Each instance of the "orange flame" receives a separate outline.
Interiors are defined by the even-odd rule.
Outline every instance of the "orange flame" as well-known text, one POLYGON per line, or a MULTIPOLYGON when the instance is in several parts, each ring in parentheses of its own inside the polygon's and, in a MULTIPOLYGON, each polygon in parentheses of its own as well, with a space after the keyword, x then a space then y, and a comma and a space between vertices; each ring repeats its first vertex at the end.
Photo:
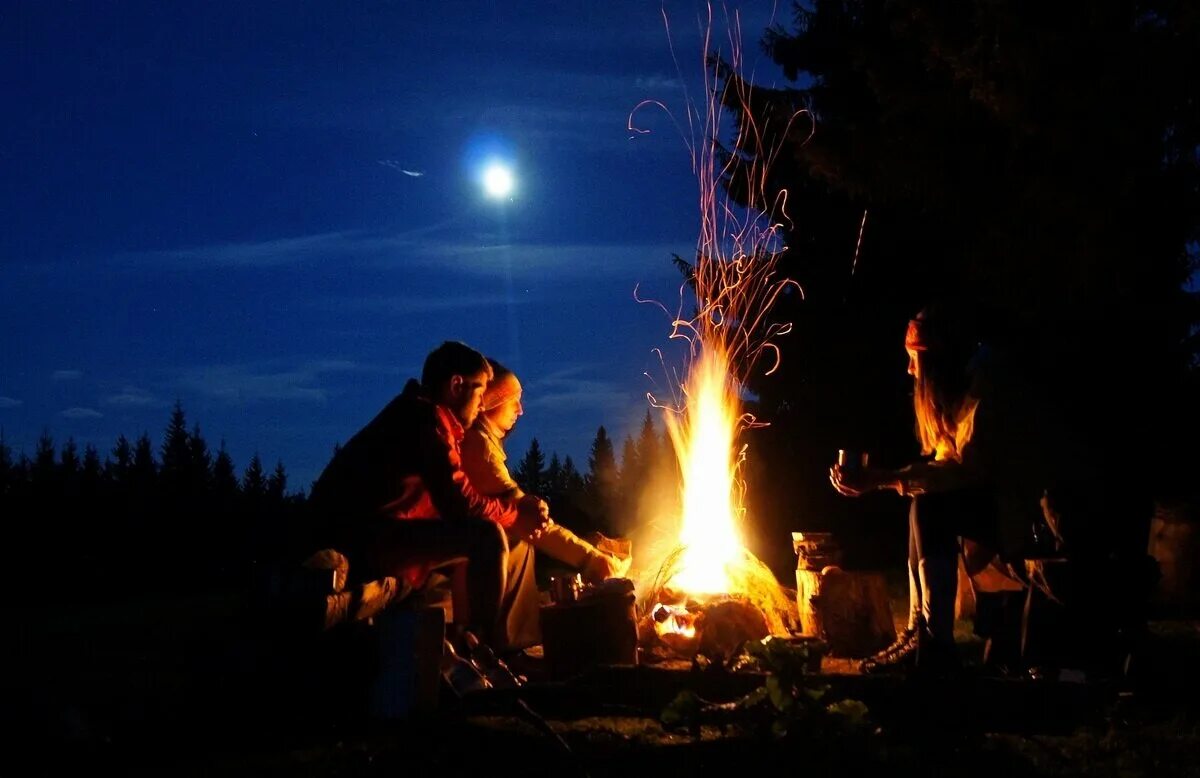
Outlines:
POLYGON ((742 509, 735 501, 735 468, 734 447, 738 414, 738 399, 730 383, 726 359, 721 349, 714 349, 693 365, 689 379, 689 403, 687 415, 682 419, 668 414, 668 430, 681 464, 682 486, 681 523, 678 540, 683 550, 671 586, 691 593, 710 594, 731 592, 733 586, 729 569, 740 562, 740 552, 744 545, 738 527, 742 509))

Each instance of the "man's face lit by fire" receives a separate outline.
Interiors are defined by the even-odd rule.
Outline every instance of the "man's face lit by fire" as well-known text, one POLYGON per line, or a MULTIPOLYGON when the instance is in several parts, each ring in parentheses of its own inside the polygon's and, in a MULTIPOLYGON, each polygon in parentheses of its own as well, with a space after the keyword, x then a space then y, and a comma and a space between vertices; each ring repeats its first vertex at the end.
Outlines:
POLYGON ((483 395, 490 377, 487 371, 482 371, 476 374, 466 376, 452 375, 447 391, 447 400, 446 404, 452 411, 463 426, 468 427, 473 424, 480 411, 483 395))
POLYGON ((488 420, 502 434, 506 434, 512 430, 518 419, 523 413, 522 392, 519 388, 517 393, 509 397, 496 407, 483 412, 488 420))

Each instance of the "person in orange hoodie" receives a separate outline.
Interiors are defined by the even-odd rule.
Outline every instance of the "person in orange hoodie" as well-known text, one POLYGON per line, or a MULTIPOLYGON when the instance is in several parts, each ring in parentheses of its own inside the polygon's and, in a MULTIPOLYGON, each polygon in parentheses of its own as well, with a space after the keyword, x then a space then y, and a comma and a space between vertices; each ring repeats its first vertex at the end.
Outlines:
MULTIPOLYGON (((581 572, 586 581, 597 583, 611 577, 621 577, 628 571, 631 562, 601 550, 550 519, 540 532, 524 537, 512 532, 508 533, 509 553, 508 588, 504 595, 507 630, 518 648, 540 644, 538 594, 534 574, 535 549, 581 572)), ((523 387, 513 372, 495 360, 489 359, 492 377, 482 399, 481 410, 474 423, 467 431, 462 444, 463 468, 472 484, 483 494, 517 500, 530 498, 509 473, 503 441, 524 411, 522 403, 523 387)))
POLYGON ((503 593, 519 583, 508 581, 509 538, 521 540, 542 534, 549 520, 547 505, 535 496, 485 496, 463 472, 460 448, 466 429, 476 420, 492 371, 483 355, 462 343, 447 341, 427 355, 420 381, 410 380, 402 392, 338 451, 313 486, 310 501, 332 527, 333 540, 349 557, 351 576, 361 581, 391 575, 414 587, 424 586, 432 570, 461 565, 466 587, 456 587, 453 607, 455 624, 479 634, 499 649, 511 646, 502 605, 503 593))

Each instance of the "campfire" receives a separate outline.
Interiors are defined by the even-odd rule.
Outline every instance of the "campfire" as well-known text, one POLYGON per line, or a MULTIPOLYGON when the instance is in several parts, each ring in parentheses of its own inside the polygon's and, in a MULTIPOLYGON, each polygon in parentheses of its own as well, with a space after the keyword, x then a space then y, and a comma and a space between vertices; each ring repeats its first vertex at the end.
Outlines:
MULTIPOLYGON (((791 635, 795 622, 795 603, 770 571, 746 546, 745 485, 738 475, 748 447, 738 439, 744 430, 763 425, 743 410, 744 386, 752 371, 768 375, 779 366, 780 352, 774 339, 790 332, 791 324, 771 320, 770 311, 781 294, 802 292, 796 282, 776 275, 776 262, 784 250, 779 230, 786 215, 786 196, 774 200, 766 195, 766 154, 742 160, 724 152, 716 134, 724 124, 723 106, 750 103, 752 86, 739 78, 721 79, 721 65, 706 56, 707 119, 695 125, 709 135, 689 142, 699 183, 701 226, 695 262, 688 269, 688 282, 695 301, 681 299, 672 322, 670 338, 687 341, 689 354, 685 380, 668 380, 673 400, 664 403, 649 395, 652 405, 663 409, 672 445, 680 466, 680 515, 658 518, 658 535, 643 544, 652 560, 639 583, 641 622, 639 632, 644 645, 657 643, 685 656, 725 649, 732 640, 791 635), (740 204, 722 193, 721 180, 739 181, 740 204)), ((731 34, 727 65, 735 73, 741 65, 740 38, 731 34)), ((769 130, 787 135, 803 110, 769 130)), ((768 146, 763 137, 739 139, 729 147, 768 146)), ((644 133, 630 116, 630 131, 644 133)), ((764 133, 766 126, 741 130, 764 133)))
POLYGON ((684 414, 667 414, 668 430, 681 466, 681 507, 677 536, 671 549, 655 569, 653 579, 644 587, 643 618, 639 633, 643 646, 660 644, 682 657, 728 658, 744 641, 791 633, 793 602, 770 570, 745 547, 741 527, 745 512, 741 502, 743 487, 736 474, 746 451, 735 446, 738 427, 745 422, 724 349, 718 347, 703 355, 692 370, 687 393, 689 403, 684 414))

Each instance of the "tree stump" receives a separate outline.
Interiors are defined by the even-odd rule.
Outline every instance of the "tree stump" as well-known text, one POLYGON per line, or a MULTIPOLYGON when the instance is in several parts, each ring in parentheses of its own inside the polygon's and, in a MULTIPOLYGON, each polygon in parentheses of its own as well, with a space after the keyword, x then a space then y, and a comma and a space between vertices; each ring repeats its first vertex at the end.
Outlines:
POLYGON ((798 607, 803 634, 825 640, 832 656, 855 657, 867 656, 889 645, 895 638, 895 630, 885 578, 881 572, 849 571, 830 565, 819 571, 802 569, 796 570, 798 607))

